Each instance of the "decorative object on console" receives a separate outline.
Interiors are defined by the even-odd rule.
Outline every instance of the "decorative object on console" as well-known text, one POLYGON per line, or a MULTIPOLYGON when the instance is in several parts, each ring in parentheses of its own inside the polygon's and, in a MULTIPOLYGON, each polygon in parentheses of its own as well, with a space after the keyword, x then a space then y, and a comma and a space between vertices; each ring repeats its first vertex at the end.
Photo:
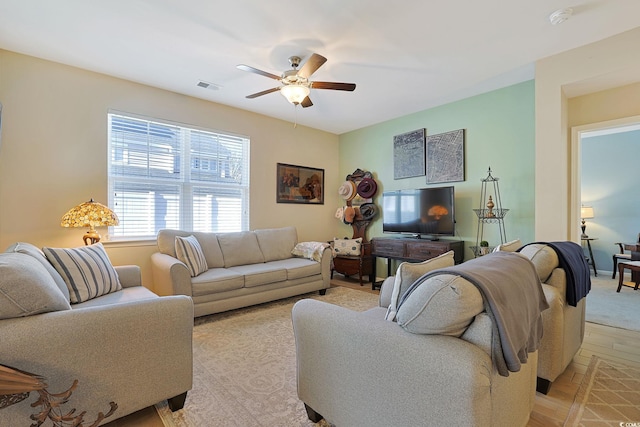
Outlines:
POLYGON ((324 169, 320 169, 287 164, 277 163, 277 187, 276 203, 283 203, 322 204, 324 204, 324 169))
MULTIPOLYGON (((506 243, 506 233, 504 223, 504 217, 509 209, 503 209, 498 182, 499 178, 492 176, 491 168, 489 166, 487 177, 481 180, 482 184, 481 183, 480 209, 473 209, 478 218, 478 224, 476 242, 475 246, 470 246, 474 253, 475 257, 483 255, 485 251, 480 243, 483 239, 484 229, 484 223, 497 223, 499 228, 500 240, 500 244, 506 243), (495 203, 492 195, 488 195, 488 186, 492 186, 495 197, 495 203), (488 200, 485 205, 484 200, 488 200)), ((488 248, 485 252, 490 252, 493 248, 488 248)))
POLYGON ((464 181, 464 147, 465 133, 464 129, 459 129, 454 131, 428 136, 426 138, 426 184, 464 181))
POLYGON ((61 222, 61 227, 89 227, 89 231, 82 237, 86 245, 93 244, 99 242, 101 237, 94 228, 100 226, 115 226, 119 225, 119 218, 110 208, 91 199, 89 201, 81 204, 73 208, 63 215, 61 222))
POLYGON ((426 129, 419 129, 414 131, 394 136, 393 139, 394 178, 399 179, 425 175, 425 141, 426 129))
POLYGON ((585 219, 593 219, 594 217, 594 211, 593 207, 589 206, 583 206, 585 205, 581 206, 581 232, 582 230, 581 238, 588 238, 588 235, 585 234, 586 228, 585 219))

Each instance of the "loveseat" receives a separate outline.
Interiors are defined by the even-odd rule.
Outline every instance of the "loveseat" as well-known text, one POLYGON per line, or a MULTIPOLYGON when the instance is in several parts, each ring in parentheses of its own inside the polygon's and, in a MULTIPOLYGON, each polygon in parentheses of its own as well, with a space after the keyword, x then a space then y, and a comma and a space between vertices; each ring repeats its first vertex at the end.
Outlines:
MULTIPOLYGON (((50 393, 65 392, 77 379, 77 386, 67 401, 56 410, 63 415, 75 408, 74 417, 85 411, 84 426, 92 423, 100 412, 108 414, 111 401, 118 405, 112 415, 99 423, 106 423, 167 399, 172 410, 181 408, 192 385, 192 350, 193 306, 190 298, 183 296, 159 297, 143 286, 139 267, 102 265, 96 268, 99 262, 109 263, 101 244, 71 249, 46 249, 48 257, 59 257, 57 264, 75 280, 79 277, 73 272, 72 259, 85 259, 99 285, 112 281, 94 296, 91 291, 83 295, 78 282, 73 282, 75 287, 69 287, 62 276, 41 250, 27 243, 16 243, 0 256, 0 364, 42 376, 50 393), (71 302, 79 297, 83 302, 71 302)), ((42 408, 29 406, 38 399, 38 391, 31 391, 29 397, 0 410, 0 426, 24 426, 32 424, 30 415, 38 413, 42 408)))
POLYGON ((546 306, 535 270, 529 261, 515 254, 495 254, 454 266, 453 251, 413 267, 405 263, 407 274, 400 273, 384 282, 381 289, 380 306, 361 313, 313 299, 304 299, 294 305, 292 315, 296 343, 298 396, 305 406, 310 420, 317 422, 324 418, 330 423, 340 426, 440 426, 513 427, 526 425, 534 405, 538 354, 536 350, 541 334, 541 312, 546 306), (505 274, 501 289, 520 296, 510 309, 520 320, 531 341, 519 348, 520 361, 505 357, 508 368, 506 373, 493 362, 499 352, 496 345, 495 311, 486 309, 479 289, 466 278, 452 273, 452 269, 475 269, 494 260, 502 265, 497 274, 505 274))
POLYGON ((177 230, 159 230, 157 237, 158 251, 151 256, 155 291, 162 295, 188 295, 194 299, 194 316, 202 316, 316 291, 324 294, 330 286, 331 249, 328 244, 316 242, 299 242, 295 226, 251 231, 223 233, 189 232, 177 230), (176 242, 191 244, 191 251, 183 252, 180 260, 176 242), (190 265, 200 265, 193 272, 190 265), (199 253, 205 259, 198 263, 199 253), (179 238, 187 239, 193 236, 188 243, 179 238))

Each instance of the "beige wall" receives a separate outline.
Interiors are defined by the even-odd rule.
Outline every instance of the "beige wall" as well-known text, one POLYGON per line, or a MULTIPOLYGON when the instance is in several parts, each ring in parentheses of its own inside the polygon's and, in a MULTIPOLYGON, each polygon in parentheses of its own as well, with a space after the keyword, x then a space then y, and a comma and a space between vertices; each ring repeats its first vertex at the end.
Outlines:
MULTIPOLYGON (((250 225, 252 229, 293 225, 297 227, 300 240, 327 240, 334 235, 334 205, 296 205, 275 203, 276 179, 276 163, 281 162, 325 169, 325 188, 332 193, 341 181, 338 171, 338 136, 301 126, 294 128, 292 123, 151 87, 7 51, 0 50, 0 101, 4 106, 2 116, 2 141, 0 147, 0 252, 14 241, 24 241, 40 246, 68 247, 82 245, 81 237, 85 230, 61 228, 60 217, 70 208, 91 198, 107 203, 107 112, 111 109, 164 119, 247 136, 251 139, 250 225)), ((150 254, 155 251, 155 242, 121 243, 107 243, 107 249, 114 264, 135 264, 143 266, 144 283, 151 287, 150 254)))
POLYGON ((604 93, 585 97, 580 101, 570 103, 565 93, 571 93, 578 89, 584 94, 589 92, 584 89, 607 81, 610 88, 616 79, 624 83, 616 85, 621 87, 640 79, 640 57, 637 53, 637 48, 640 44, 640 27, 633 30, 541 60, 536 63, 536 153, 535 228, 536 240, 558 240, 569 239, 577 241, 579 234, 577 209, 579 205, 579 187, 573 181, 572 168, 576 170, 576 165, 571 153, 571 126, 591 122, 597 122, 638 115, 639 101, 636 85, 630 86, 630 93, 624 88, 609 90, 604 93))

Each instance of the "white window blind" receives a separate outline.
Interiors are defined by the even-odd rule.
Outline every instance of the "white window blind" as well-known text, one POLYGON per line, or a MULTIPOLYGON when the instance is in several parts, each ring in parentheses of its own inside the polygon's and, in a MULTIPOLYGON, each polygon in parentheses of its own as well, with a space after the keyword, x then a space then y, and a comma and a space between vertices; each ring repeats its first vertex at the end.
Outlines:
POLYGON ((120 226, 111 227, 110 234, 115 238, 136 238, 155 237, 159 229, 168 228, 190 231, 224 232, 249 230, 249 138, 189 127, 179 124, 121 114, 108 113, 109 143, 109 205, 119 216, 120 226))

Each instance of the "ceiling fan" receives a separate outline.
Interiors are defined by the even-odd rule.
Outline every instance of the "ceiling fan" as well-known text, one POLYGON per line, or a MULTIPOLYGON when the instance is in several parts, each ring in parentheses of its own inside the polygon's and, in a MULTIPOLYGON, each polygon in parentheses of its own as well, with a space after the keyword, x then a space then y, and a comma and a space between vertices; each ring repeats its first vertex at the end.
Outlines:
POLYGON ((351 91, 355 90, 356 85, 351 83, 309 81, 310 76, 328 60, 319 54, 313 53, 303 66, 298 70, 301 60, 299 56, 290 56, 289 61, 292 69, 283 72, 281 76, 269 73, 244 64, 237 65, 238 69, 254 73, 279 81, 283 85, 246 96, 246 98, 251 99, 274 92, 279 91, 290 102, 295 105, 300 105, 305 108, 313 105, 309 97, 310 89, 327 89, 334 90, 351 91))

